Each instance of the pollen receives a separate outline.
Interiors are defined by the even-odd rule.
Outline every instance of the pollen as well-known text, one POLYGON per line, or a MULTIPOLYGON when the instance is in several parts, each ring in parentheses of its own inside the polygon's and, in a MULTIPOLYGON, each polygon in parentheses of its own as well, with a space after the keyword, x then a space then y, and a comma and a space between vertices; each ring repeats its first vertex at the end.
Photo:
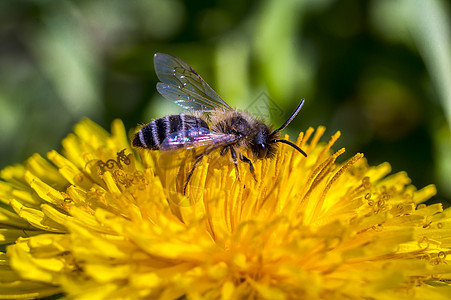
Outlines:
POLYGON ((191 151, 165 152, 131 149, 122 121, 113 121, 111 134, 87 119, 74 127, 74 133, 63 139, 63 152, 50 151, 45 158, 35 154, 24 163, 7 167, 1 171, 0 192, 0 242, 6 246, 6 253, 0 253, 0 299, 40 298, 61 294, 69 298, 175 299, 179 298, 218 299, 403 299, 448 299, 451 286, 451 211, 440 204, 424 204, 437 192, 432 184, 417 191, 404 171, 392 175, 389 163, 370 167, 363 154, 347 155, 344 149, 332 150, 341 133, 334 134, 329 140, 323 137, 326 128, 309 129, 299 134, 295 145, 308 152, 305 158, 293 148, 281 143, 275 158, 254 161, 255 179, 246 166, 240 165, 240 181, 229 158, 213 152, 197 167, 184 195, 183 188, 195 156, 191 151))

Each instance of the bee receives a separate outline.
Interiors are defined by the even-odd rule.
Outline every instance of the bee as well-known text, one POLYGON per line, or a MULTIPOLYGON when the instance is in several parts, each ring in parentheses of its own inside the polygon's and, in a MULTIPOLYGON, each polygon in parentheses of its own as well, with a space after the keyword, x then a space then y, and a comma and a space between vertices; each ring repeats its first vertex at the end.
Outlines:
POLYGON ((292 147, 306 157, 306 153, 295 144, 280 137, 280 133, 296 116, 304 104, 303 98, 297 108, 284 124, 273 131, 271 127, 248 112, 233 109, 205 82, 197 72, 186 63, 180 59, 164 53, 155 53, 154 58, 154 64, 156 73, 160 81, 156 87, 159 93, 164 97, 184 108, 189 112, 173 115, 169 115, 152 121, 139 129, 134 138, 132 143, 134 147, 153 150, 168 151, 183 149, 203 149, 200 154, 195 155, 193 165, 187 177, 184 187, 184 194, 195 169, 201 162, 203 157, 218 149, 222 156, 230 152, 235 169, 237 178, 239 179, 238 159, 248 165, 251 173, 255 179, 254 167, 251 159, 244 155, 245 150, 252 155, 252 159, 264 159, 274 157, 277 151, 276 143, 283 143, 292 147))

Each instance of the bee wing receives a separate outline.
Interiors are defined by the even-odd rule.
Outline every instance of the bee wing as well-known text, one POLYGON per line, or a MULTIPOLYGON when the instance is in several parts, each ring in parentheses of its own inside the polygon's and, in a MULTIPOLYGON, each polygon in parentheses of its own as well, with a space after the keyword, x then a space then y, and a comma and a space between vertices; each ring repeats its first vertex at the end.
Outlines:
POLYGON ((176 57, 162 53, 155 53, 154 60, 155 70, 158 77, 161 81, 157 85, 157 90, 161 95, 186 109, 191 110, 209 112, 213 111, 219 108, 225 110, 231 110, 233 109, 206 83, 198 73, 193 70, 188 64, 176 57))
POLYGON ((160 146, 160 150, 167 151, 182 149, 190 149, 215 144, 219 147, 236 142, 237 138, 236 135, 230 134, 226 134, 214 132, 204 127, 194 128, 187 130, 175 132, 166 137, 163 141, 160 146))

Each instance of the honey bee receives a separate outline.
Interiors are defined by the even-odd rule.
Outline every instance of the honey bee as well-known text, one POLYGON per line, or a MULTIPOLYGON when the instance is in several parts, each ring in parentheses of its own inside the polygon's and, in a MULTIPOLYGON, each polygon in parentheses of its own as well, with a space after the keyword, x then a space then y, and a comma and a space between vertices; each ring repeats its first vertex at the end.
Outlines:
POLYGON ((156 88, 161 95, 188 110, 188 112, 175 115, 169 115, 152 121, 139 129, 134 138, 132 143, 134 147, 153 150, 168 151, 183 149, 203 149, 200 154, 195 155, 193 165, 187 177, 184 187, 184 194, 195 169, 201 162, 203 157, 218 149, 222 156, 229 152, 235 167, 236 175, 239 180, 238 160, 248 164, 251 173, 255 178, 253 161, 244 155, 245 150, 252 155, 252 159, 264 159, 274 157, 277 151, 276 143, 283 143, 292 147, 306 157, 306 153, 295 144, 287 140, 281 139, 280 133, 296 116, 304 104, 303 98, 295 111, 282 126, 275 130, 248 112, 233 109, 204 81, 198 73, 186 63, 180 59, 164 53, 155 53, 154 58, 155 71, 161 82, 157 83, 156 88))

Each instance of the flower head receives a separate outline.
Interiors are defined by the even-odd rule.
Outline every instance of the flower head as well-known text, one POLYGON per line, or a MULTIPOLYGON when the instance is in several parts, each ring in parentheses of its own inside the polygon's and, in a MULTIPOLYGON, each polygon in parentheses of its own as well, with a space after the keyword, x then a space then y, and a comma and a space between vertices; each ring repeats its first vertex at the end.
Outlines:
POLYGON ((241 181, 237 180, 234 168, 225 158, 215 154, 209 155, 193 174, 185 197, 183 190, 192 154, 188 152, 168 155, 157 151, 134 152, 131 148, 121 121, 114 121, 111 135, 90 121, 86 120, 75 126, 75 133, 64 139, 62 155, 53 150, 44 158, 35 154, 25 164, 8 167, 1 171, 0 198, 4 205, 0 206, 0 240, 8 245, 6 253, 1 253, 0 298, 19 298, 42 297, 62 292, 73 298, 106 299, 120 298, 129 299, 150 298, 173 299, 182 298, 233 299, 250 298, 273 299, 352 299, 423 298, 446 299, 450 292, 451 211, 442 209, 441 204, 426 205, 421 204, 436 193, 433 185, 417 191, 404 172, 386 177, 391 168, 387 162, 376 167, 368 166, 361 153, 342 163, 336 162, 344 149, 334 152, 330 149, 340 134, 335 134, 327 144, 319 143, 325 128, 312 129, 300 134, 296 143, 309 154, 306 159, 290 147, 282 145, 275 158, 255 162, 256 181, 247 169, 240 166, 241 181))

